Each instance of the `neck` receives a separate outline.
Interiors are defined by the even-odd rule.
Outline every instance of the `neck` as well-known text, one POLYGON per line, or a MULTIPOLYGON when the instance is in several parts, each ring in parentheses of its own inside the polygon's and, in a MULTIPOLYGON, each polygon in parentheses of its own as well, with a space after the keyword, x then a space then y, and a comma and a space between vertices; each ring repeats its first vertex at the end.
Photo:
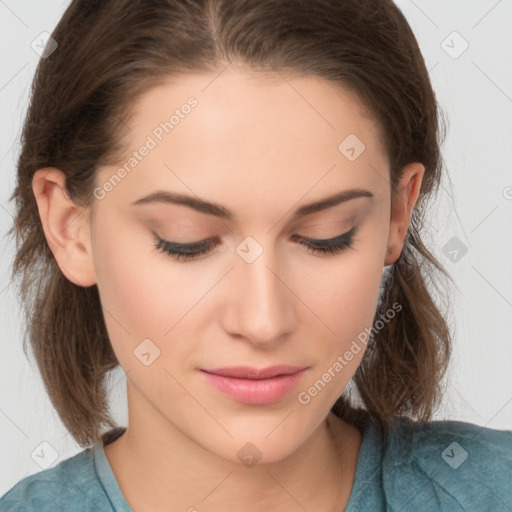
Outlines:
POLYGON ((323 512, 342 510, 348 501, 353 484, 358 455, 362 437, 358 429, 342 421, 330 412, 309 438, 296 450, 285 458, 275 462, 250 466, 230 461, 210 452, 167 422, 165 429, 149 426, 143 415, 130 418, 129 426, 121 437, 104 447, 105 453, 123 493, 134 512, 146 510, 200 510, 221 511, 243 509, 247 512, 270 510, 312 510, 323 512))

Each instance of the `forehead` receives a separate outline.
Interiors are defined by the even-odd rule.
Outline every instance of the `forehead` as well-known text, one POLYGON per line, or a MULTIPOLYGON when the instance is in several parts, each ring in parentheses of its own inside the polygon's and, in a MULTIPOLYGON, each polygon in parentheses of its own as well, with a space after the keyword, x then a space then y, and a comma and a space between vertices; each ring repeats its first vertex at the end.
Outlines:
MULTIPOLYGON (((362 102, 353 94, 339 86, 314 76, 293 76, 279 72, 266 74, 232 66, 220 72, 176 75, 145 93, 131 107, 125 160, 117 165, 127 164, 132 154, 145 146, 152 148, 132 163, 133 169, 122 185, 127 198, 135 200, 143 194, 162 188, 209 198, 225 197, 233 205, 237 199, 259 195, 268 200, 274 191, 280 191, 296 201, 305 196, 304 202, 309 202, 334 191, 355 187, 375 188, 388 172, 387 156, 381 141, 379 127, 362 102)), ((107 170, 103 175, 103 180, 109 175, 107 170)))
MULTIPOLYGON (((331 148, 350 134, 356 135, 367 147, 381 142, 377 123, 359 97, 344 87, 316 76, 299 76, 281 71, 271 72, 253 71, 245 67, 232 64, 227 68, 215 73, 199 73, 179 74, 168 78, 164 83, 145 92, 131 107, 131 126, 132 142, 136 143, 165 123, 171 121, 172 137, 165 137, 168 133, 162 134, 170 145, 182 138, 190 139, 191 134, 195 141, 214 144, 220 142, 245 143, 247 149, 264 146, 268 149, 278 146, 280 140, 297 141, 304 151, 321 143, 321 149, 331 148), (186 104, 192 100, 197 105, 191 108, 186 104)), ((384 147, 378 147, 374 149, 384 151, 384 147)))

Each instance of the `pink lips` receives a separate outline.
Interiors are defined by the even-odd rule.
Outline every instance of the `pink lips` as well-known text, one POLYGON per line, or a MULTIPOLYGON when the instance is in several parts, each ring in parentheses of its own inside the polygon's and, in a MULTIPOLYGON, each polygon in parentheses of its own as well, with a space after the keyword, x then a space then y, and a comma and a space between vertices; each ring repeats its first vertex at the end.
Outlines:
POLYGON ((252 368, 247 366, 226 368, 202 369, 201 373, 211 385, 237 401, 248 404, 260 405, 273 403, 283 398, 296 387, 301 377, 307 368, 287 365, 279 365, 262 369, 252 368))

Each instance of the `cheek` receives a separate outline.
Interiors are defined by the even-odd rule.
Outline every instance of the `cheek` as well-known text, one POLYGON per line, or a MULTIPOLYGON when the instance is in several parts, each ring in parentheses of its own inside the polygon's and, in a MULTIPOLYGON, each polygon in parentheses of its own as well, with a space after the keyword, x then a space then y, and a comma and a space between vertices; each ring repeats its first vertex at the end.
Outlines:
POLYGON ((332 259, 318 260, 310 258, 307 272, 302 271, 300 292, 313 314, 307 313, 307 330, 322 348, 316 355, 318 368, 309 382, 313 385, 316 379, 321 379, 320 388, 327 382, 328 391, 323 396, 335 401, 357 369, 365 353, 375 314, 382 275, 385 238, 386 230, 379 226, 372 229, 367 229, 353 249, 347 251, 332 259))
POLYGON ((151 234, 147 231, 142 234, 135 229, 122 228, 121 224, 103 223, 98 229, 94 249, 94 257, 98 288, 108 333, 115 352, 123 368, 132 367, 134 360, 134 351, 146 339, 150 339, 158 347, 162 356, 171 338, 176 336, 185 326, 188 312, 206 291, 206 284, 196 279, 191 279, 192 273, 183 271, 179 264, 163 253, 159 253, 153 245, 151 234))
POLYGON ((312 311, 336 333, 336 339, 346 339, 372 323, 376 308, 382 273, 382 265, 379 259, 371 251, 360 249, 342 255, 331 262, 319 263, 310 266, 310 270, 301 274, 301 281, 302 296, 306 297, 312 311))

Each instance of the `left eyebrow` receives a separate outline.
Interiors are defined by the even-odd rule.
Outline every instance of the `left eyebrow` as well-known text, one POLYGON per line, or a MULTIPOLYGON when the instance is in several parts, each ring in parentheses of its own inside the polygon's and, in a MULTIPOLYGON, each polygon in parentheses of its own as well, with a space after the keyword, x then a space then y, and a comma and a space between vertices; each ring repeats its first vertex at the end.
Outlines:
MULTIPOLYGON (((168 203, 186 206, 203 213, 231 221, 235 220, 235 215, 229 210, 221 205, 190 196, 181 194, 177 194, 166 191, 156 191, 133 202, 132 205, 139 205, 153 203, 168 203)), ((374 195, 369 190, 357 188, 344 191, 312 203, 300 207, 293 213, 293 218, 296 219, 333 207, 339 204, 356 198, 363 197, 373 199, 374 195)))

